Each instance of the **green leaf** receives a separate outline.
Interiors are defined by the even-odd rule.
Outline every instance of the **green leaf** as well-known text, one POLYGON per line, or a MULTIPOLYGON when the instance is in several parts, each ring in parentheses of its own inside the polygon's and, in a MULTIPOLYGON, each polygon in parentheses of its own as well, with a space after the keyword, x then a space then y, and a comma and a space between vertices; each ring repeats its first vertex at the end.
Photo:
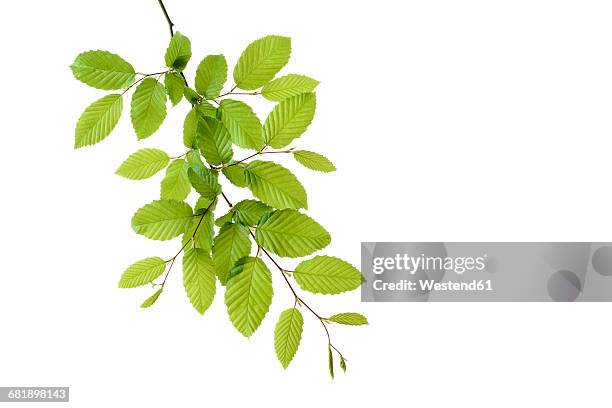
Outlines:
POLYGON ((214 268, 221 283, 225 285, 230 271, 237 261, 242 258, 249 255, 251 248, 251 242, 249 238, 249 228, 240 224, 225 223, 220 230, 214 241, 212 252, 214 268))
POLYGON ((163 199, 154 201, 140 208, 134 215, 131 222, 133 230, 139 234, 155 240, 168 240, 177 236, 184 232, 187 226, 191 224, 193 217, 193 213, 191 207, 187 204, 181 201, 163 199))
POLYGON ((366 317, 358 313, 348 312, 350 313, 342 313, 336 314, 328 318, 327 320, 337 323, 347 325, 367 325, 368 322, 366 317))
POLYGON ((186 158, 188 163, 191 168, 198 169, 202 169, 206 168, 206 166, 202 160, 199 150, 195 148, 186 153, 186 158))
POLYGON ((309 151, 301 150, 293 151, 293 155, 296 161, 308 168, 316 171, 327 172, 331 172, 336 170, 336 168, 330 160, 323 156, 317 153, 309 151))
POLYGON ((108 90, 115 90, 128 87, 135 80, 135 72, 133 66, 119 56, 107 51, 96 50, 82 53, 77 56, 74 62, 70 67, 76 79, 88 85, 99 89, 108 90))
POLYGON ((302 289, 315 293, 330 294, 336 294, 356 289, 361 285, 361 273, 353 266, 347 262, 335 257, 327 256, 315 256, 314 258, 301 262, 296 268, 293 273, 295 279, 302 289))
POLYGON ((137 87, 132 97, 131 106, 131 115, 132 123, 138 139, 143 139, 151 135, 160 127, 166 116, 166 92, 164 86, 156 80, 152 78, 145 78, 137 87))
POLYGON ((195 86, 198 93, 202 95, 207 99, 213 99, 219 96, 227 77, 227 73, 228 67, 224 55, 210 55, 205 57, 198 66, 195 79, 195 86))
POLYGON ((197 201, 195 206, 194 207, 194 213, 198 215, 202 214, 206 211, 214 211, 214 210, 216 206, 216 197, 213 199, 206 197, 200 196, 197 201))
POLYGON ((303 208, 307 209, 307 199, 306 192, 301 184, 293 174, 285 168, 275 163, 257 160, 249 163, 245 170, 246 181, 254 196, 270 206, 281 209, 286 208, 291 208, 296 209, 303 208))
POLYGON ((161 275, 164 271, 167 263, 162 259, 158 257, 149 257, 138 261, 129 266, 123 273, 119 282, 119 288, 132 288, 148 284, 161 275))
POLYGON ((295 139, 305 132, 314 117, 316 105, 316 98, 314 93, 305 93, 288 98, 276 105, 267 118, 264 125, 264 135, 266 144, 276 148, 282 148, 288 145, 295 139))
POLYGON ((227 223, 231 222, 234 214, 232 210, 230 210, 230 211, 222 216, 217 218, 215 221, 215 225, 219 227, 222 227, 227 223))
POLYGON ((237 145, 243 148, 258 150, 264 146, 264 141, 261 123, 251 108, 243 102, 230 99, 223 99, 220 103, 221 119, 229 133, 232 141, 237 145))
POLYGON ((242 188, 247 186, 245 174, 245 168, 240 164, 232 164, 236 162, 232 161, 229 166, 224 167, 222 171, 226 178, 234 185, 242 188))
POLYGON ((182 100, 184 92, 185 84, 184 79, 178 73, 174 72, 166 73, 164 79, 164 84, 168 95, 171 102, 174 107, 182 100))
POLYGON ((196 106, 195 107, 195 108, 198 112, 200 115, 200 117, 206 117, 217 118, 217 109, 210 104, 210 103, 205 100, 200 100, 196 106))
POLYGON ((116 171, 116 174, 129 179, 136 180, 140 180, 148 178, 160 171, 168 165, 170 159, 167 153, 161 150, 152 148, 144 148, 130 155, 119 167, 116 171))
POLYGON ((196 105, 201 102, 202 98, 196 91, 191 88, 187 86, 184 89, 184 95, 186 100, 193 105, 196 105))
POLYGON ((192 108, 188 113, 185 118, 183 125, 183 142, 185 147, 191 148, 195 147, 197 138, 198 126, 199 118, 199 114, 195 108, 192 108))
POLYGON ((200 314, 204 314, 211 304, 214 298, 216 291, 216 279, 211 258, 207 251, 195 247, 194 249, 186 250, 183 260, 183 282, 185 290, 190 301, 193 306, 200 314))
POLYGON ((302 334, 303 324, 303 319, 302 315, 296 307, 289 309, 282 312, 277 323, 274 334, 274 345, 276 354, 278 359, 284 368, 286 369, 293 358, 299 346, 302 334))
POLYGON ((333 356, 331 346, 331 344, 328 344, 328 367, 331 378, 334 379, 334 373, 333 356))
POLYGON ((232 145, 229 134, 223 124, 215 118, 205 117, 199 121, 198 142, 199 148, 209 164, 218 165, 229 162, 232 158, 233 154, 232 145))
POLYGON ((141 304, 141 308, 147 308, 153 305, 157 300, 161 294, 163 290, 163 288, 158 289, 153 295, 148 298, 141 304))
POLYGON ((344 373, 345 372, 346 374, 346 361, 342 355, 340 357, 340 366, 344 373))
POLYGON ((191 247, 196 248, 200 248, 204 250, 208 253, 211 251, 213 245, 214 229, 214 212, 210 210, 196 217, 188 227, 183 235, 182 241, 182 245, 187 245, 190 239, 193 237, 193 244, 191 247))
POLYGON ((237 203, 233 208, 235 215, 236 222, 249 226, 253 226, 257 224, 264 215, 270 213, 273 209, 269 206, 259 201, 255 200, 244 200, 237 203))
POLYGON ((291 38, 273 35, 270 35, 257 40, 248 45, 241 55, 237 63, 233 73, 234 81, 239 88, 245 90, 254 90, 264 85, 274 78, 277 72, 288 62, 291 51, 291 38))
POLYGON ((191 185, 188 176, 188 169, 189 167, 186 161, 182 159, 175 159, 168 167, 164 178, 161 183, 161 190, 160 197, 163 199, 172 199, 182 201, 186 199, 191 189, 191 185))
POLYGON ((294 74, 288 74, 288 75, 275 79, 264 86, 261 93, 266 99, 273 101, 281 101, 290 97, 304 93, 313 92, 320 82, 306 76, 294 74))
POLYGON ((273 292, 271 274, 263 261, 259 258, 245 257, 238 261, 232 270, 227 284, 227 288, 225 294, 225 301, 230 319, 237 330, 246 337, 250 337, 254 333, 261 323, 267 312, 271 303, 273 292))
POLYGON ((75 148, 96 144, 106 138, 114 128, 118 121, 121 115, 123 107, 122 95, 118 94, 111 94, 101 98, 90 105, 84 110, 77 123, 75 133, 75 148))
POLYGON ((189 168, 188 173, 189 180, 196 191, 201 195, 210 199, 214 199, 222 191, 216 177, 211 171, 203 167, 192 167, 189 168))
POLYGON ((323 227, 310 217, 295 210, 288 209, 273 212, 270 217, 259 224, 256 231, 255 238, 258 244, 268 250, 280 256, 294 258, 308 255, 327 246, 331 242, 331 238, 329 234, 323 227))
POLYGON ((191 56, 191 45, 190 40, 179 32, 176 32, 172 37, 165 54, 165 62, 167 67, 182 71, 186 66, 191 56))

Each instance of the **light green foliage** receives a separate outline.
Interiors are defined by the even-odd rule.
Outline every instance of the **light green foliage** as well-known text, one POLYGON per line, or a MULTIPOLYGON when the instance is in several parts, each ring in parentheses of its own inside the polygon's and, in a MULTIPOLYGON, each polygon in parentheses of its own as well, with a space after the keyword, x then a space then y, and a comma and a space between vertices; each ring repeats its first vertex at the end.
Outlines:
POLYGON ((336 168, 330 160, 323 156, 317 153, 309 151, 301 150, 296 150, 298 151, 293 151, 293 155, 296 161, 308 168, 316 171, 327 172, 331 172, 336 170, 336 168))
POLYGON ((215 270, 220 282, 225 285, 231 268, 240 259, 249 255, 251 248, 251 244, 248 227, 240 224, 226 223, 221 228, 214 240, 214 245, 212 251, 215 270))
POLYGON ((161 183, 161 187, 160 198, 165 199, 172 199, 182 201, 186 199, 191 189, 191 185, 188 176, 188 172, 189 166, 185 160, 181 159, 175 159, 168 167, 164 178, 161 183))
POLYGON ((246 337, 250 337, 254 333, 261 323, 267 312, 271 303, 273 292, 271 274, 263 261, 259 258, 245 257, 238 261, 232 270, 227 284, 227 288, 225 294, 225 301, 230 319, 237 330, 246 337))
POLYGON ((218 97, 227 78, 227 73, 228 67, 224 55, 209 55, 202 60, 198 66, 196 73, 195 82, 196 91, 207 99, 213 99, 218 97))
POLYGON ((275 79, 264 86, 261 92, 266 99, 279 102, 296 95, 312 92, 318 86, 319 82, 313 79, 303 75, 289 74, 288 75, 275 79))
POLYGON ((165 62, 167 67, 181 71, 185 68, 191 57, 191 45, 190 40, 179 32, 176 32, 171 39, 170 43, 166 51, 165 58, 165 62))
MULTIPOLYGON (((136 233, 155 240, 165 241, 181 236, 170 258, 148 257, 132 264, 121 275, 119 287, 132 288, 150 284, 156 291, 140 305, 145 309, 154 304, 162 293, 173 268, 182 268, 186 297, 200 315, 211 307, 220 280, 229 319, 239 332, 248 338, 258 329, 269 309, 273 296, 272 273, 281 284, 289 284, 290 304, 285 305, 274 330, 274 351, 284 369, 294 358, 301 341, 305 312, 329 330, 332 324, 367 325, 367 318, 357 313, 339 313, 326 318, 302 299, 300 288, 314 293, 337 294, 358 288, 363 280, 360 272, 349 263, 331 256, 318 256, 302 261, 291 271, 283 268, 281 257, 298 258, 313 254, 329 245, 332 237, 318 222, 298 210, 307 208, 307 193, 292 171, 271 160, 291 154, 299 164, 316 171, 327 173, 335 170, 334 164, 321 154, 301 149, 293 144, 301 141, 315 114, 317 80, 303 75, 290 74, 274 78, 288 62, 291 52, 291 39, 271 34, 248 45, 233 68, 233 83, 228 81, 228 63, 223 55, 208 55, 198 64, 193 77, 184 74, 192 56, 190 39, 176 31, 156 68, 146 71, 136 70, 118 55, 105 51, 89 51, 79 54, 70 68, 78 80, 97 89, 123 91, 103 96, 87 107, 78 120, 75 132, 75 148, 95 144, 106 138, 117 125, 123 110, 123 95, 131 93, 131 122, 138 139, 148 138, 160 128, 167 115, 167 99, 176 107, 183 98, 192 106, 184 104, 182 129, 165 129, 164 138, 181 138, 186 149, 169 149, 173 157, 161 149, 141 146, 116 169, 118 175, 133 180, 147 179, 166 168, 160 187, 160 198, 138 208, 130 223, 136 233), (263 125, 252 107, 259 111, 258 101, 273 101, 263 125), (246 194, 233 205, 231 183, 246 194), (269 161, 259 160, 263 154, 269 161)), ((334 377, 334 353, 339 359, 340 368, 346 371, 346 360, 332 342, 331 332, 327 334, 329 372, 334 377)))
POLYGON ((302 262, 298 265, 293 273, 295 279, 302 289, 315 293, 330 294, 336 294, 356 289, 361 285, 362 276, 358 269, 347 262, 338 258, 330 256, 315 256, 314 258, 302 262))
POLYGON ((160 127, 166 116, 166 91, 164 86, 156 80, 152 78, 145 78, 137 87, 133 95, 131 103, 131 120, 138 139, 143 139, 150 136, 160 127))
POLYGON ((293 258, 305 256, 325 247, 331 242, 331 238, 329 234, 323 227, 310 217, 295 210, 285 209, 274 212, 264 221, 258 225, 255 237, 258 244, 270 251, 280 256, 293 258))
POLYGON ((154 201, 140 208, 134 215, 131 222, 134 231, 151 239, 158 240, 167 240, 175 237, 184 232, 188 225, 192 222, 193 216, 192 210, 190 206, 182 201, 162 199, 154 201))
POLYGON ((281 209, 286 208, 300 209, 301 208, 307 209, 307 199, 306 192, 301 184, 297 179, 290 171, 278 164, 272 162, 255 160, 249 163, 245 170, 246 181, 254 196, 270 206, 281 209))
POLYGON ((307 93, 294 96, 284 100, 277 105, 272 111, 267 118, 264 125, 264 135, 266 144, 276 148, 282 148, 288 145, 302 134, 310 124, 315 114, 316 98, 314 93, 307 93))
POLYGON ((328 320, 337 323, 347 325, 367 325, 368 323, 367 318, 363 315, 356 313, 351 312, 347 313, 342 313, 336 314, 328 318, 328 320))
POLYGON ((286 65, 289 59, 291 51, 291 38, 273 35, 270 35, 257 40, 248 45, 240 57, 233 72, 234 81, 239 88, 245 90, 254 90, 264 85, 271 80, 282 67, 286 65))
POLYGON ((282 312, 276 326, 274 336, 274 344, 277 357, 284 369, 287 368, 294 356, 299 346, 302 334, 303 324, 303 317, 299 310, 295 308, 288 309, 282 312))
POLYGON ((131 288, 141 286, 150 283, 164 272, 166 266, 165 261, 158 257, 150 257, 138 261, 128 267, 123 273, 119 282, 119 288, 131 288))
POLYGON ((176 106, 183 98, 185 86, 184 80, 177 72, 171 72, 164 75, 164 84, 169 98, 173 106, 176 106))
POLYGON ((222 120, 229 133, 233 143, 243 148, 257 150, 261 149, 264 145, 264 138, 262 132, 262 126, 259 120, 251 108, 243 102, 230 99, 225 99, 221 101, 220 111, 222 120))
POLYGON ((92 87, 105 90, 115 90, 124 88, 128 86, 134 81, 135 75, 134 67, 119 56, 110 52, 97 50, 98 51, 89 51, 79 54, 76 58, 74 62, 70 67, 76 79, 92 87))
POLYGON ((96 101, 87 107, 80 117, 77 123, 75 133, 75 148, 81 147, 98 143, 107 137, 114 128, 118 121, 121 115, 123 107, 122 98, 121 94, 110 94, 96 101))
POLYGON ((208 309, 212 302, 216 291, 216 279, 211 258, 208 252, 199 248, 186 250, 183 260, 183 282, 185 290, 190 301, 196 311, 202 314, 208 309))
POLYGON ((165 168, 168 164, 170 159, 168 155, 162 150, 151 148, 144 148, 130 155, 119 167, 116 171, 116 174, 129 179, 136 180, 140 180, 148 178, 165 168))
POLYGON ((152 295, 148 298, 141 304, 141 308, 147 308, 153 305, 157 300, 161 294, 164 288, 160 288, 152 295))

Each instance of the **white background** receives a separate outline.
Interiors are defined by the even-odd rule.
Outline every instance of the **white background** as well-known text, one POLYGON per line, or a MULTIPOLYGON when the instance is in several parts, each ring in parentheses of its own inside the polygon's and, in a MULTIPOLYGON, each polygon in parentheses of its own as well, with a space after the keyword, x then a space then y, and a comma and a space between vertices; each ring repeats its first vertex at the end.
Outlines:
MULTIPOLYGON (((140 71, 154 72, 163 67, 163 56, 170 34, 155 0, 17 1, 4 4, 2 26, 2 130, 0 138, 2 190, 2 279, 0 283, 0 385, 70 385, 72 407, 315 406, 413 406, 424 407, 609 406, 609 368, 612 364, 611 304, 429 304, 361 304, 358 293, 332 297, 305 295, 323 314, 354 310, 368 315, 370 327, 333 327, 333 338, 349 359, 349 371, 332 382, 327 374, 325 341, 319 323, 306 315, 305 334, 296 358, 285 372, 274 358, 272 328, 280 311, 291 305, 291 296, 278 278, 275 282, 275 298, 267 319, 249 341, 231 327, 220 295, 203 318, 190 308, 180 282, 180 267, 172 273, 168 289, 150 310, 138 308, 151 289, 117 290, 121 270, 135 260, 149 255, 173 256, 179 242, 152 242, 131 232, 130 219, 137 207, 156 198, 161 174, 149 181, 133 182, 112 174, 126 155, 142 147, 161 147, 175 155, 182 154, 181 127, 187 104, 172 109, 158 134, 138 143, 129 122, 128 108, 111 136, 98 145, 73 152, 74 125, 84 107, 105 93, 75 81, 68 67, 80 51, 104 48, 120 54, 140 71)), ((284 0, 166 1, 177 28, 191 38, 194 54, 188 74, 192 82, 194 65, 208 53, 224 53, 232 66, 247 43, 269 32, 293 37, 293 57, 282 73, 304 73, 320 80, 316 121, 295 145, 321 152, 333 159, 339 170, 329 175, 314 173, 285 160, 309 190, 309 212, 332 232, 333 244, 325 251, 359 264, 360 241, 611 241, 610 151, 612 99, 612 9, 609 1, 288 1, 284 0)), ((272 106, 263 101, 257 107, 262 119, 272 106)), ((235 202, 247 191, 228 190, 235 202)))

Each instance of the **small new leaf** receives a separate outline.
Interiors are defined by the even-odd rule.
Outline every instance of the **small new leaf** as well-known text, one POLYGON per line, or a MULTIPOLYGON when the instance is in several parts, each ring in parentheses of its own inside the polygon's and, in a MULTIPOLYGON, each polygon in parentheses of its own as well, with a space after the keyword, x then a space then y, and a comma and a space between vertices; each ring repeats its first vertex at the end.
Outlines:
POLYGON ((221 117, 222 121, 229 133, 233 143, 243 148, 257 150, 261 149, 264 145, 264 138, 262 132, 262 126, 259 120, 251 108, 243 102, 230 99, 223 99, 220 104, 221 117))
POLYGON ((74 62, 70 67, 76 79, 88 85, 99 89, 108 90, 115 90, 128 87, 135 80, 135 72, 133 66, 119 56, 107 51, 96 50, 82 53, 77 56, 74 62))
POLYGON ((337 323, 347 325, 367 325, 368 322, 366 317, 358 313, 348 312, 350 313, 342 313, 336 314, 328 318, 327 320, 337 323))
POLYGON ((303 326, 303 316, 297 308, 291 308, 282 312, 277 323, 274 334, 274 344, 276 355, 282 366, 286 369, 293 358, 299 346, 302 334, 303 326))
POLYGON ((153 305, 157 300, 161 294, 163 290, 163 288, 159 288, 153 295, 148 298, 141 304, 141 308, 147 308, 153 305))
POLYGON ((289 74, 288 75, 275 79, 264 86, 261 93, 266 99, 279 102, 285 99, 304 93, 313 92, 319 83, 318 81, 303 75, 289 74))
POLYGON ((165 199, 171 199, 181 201, 185 200, 191 190, 191 185, 188 176, 188 169, 189 167, 186 161, 182 159, 175 159, 168 167, 164 178, 161 183, 161 187, 160 198, 165 199))
POLYGON ((333 356, 332 352, 331 345, 328 345, 328 367, 331 378, 334 379, 334 365, 333 356))
POLYGON ((301 150, 293 151, 293 155, 296 161, 297 161, 304 166, 312 170, 324 172, 332 172, 336 170, 336 168, 330 160, 323 156, 317 153, 309 151, 301 150))
POLYGON ((168 95, 171 102, 174 107, 182 100, 184 92, 185 84, 184 80, 178 73, 174 72, 166 73, 164 79, 164 84, 168 95))
POLYGON ((207 99, 213 99, 218 97, 227 78, 227 63, 223 55, 210 55, 205 57, 198 66, 195 79, 195 86, 198 93, 202 95, 207 99))
POLYGON ((236 222, 249 226, 253 226, 257 224, 263 216, 273 211, 273 209, 269 206, 257 200, 244 200, 237 203, 233 208, 235 215, 236 222))
POLYGON ((234 81, 239 88, 245 90, 254 90, 264 85, 274 78, 277 72, 288 62, 291 51, 291 38, 273 35, 269 35, 253 42, 243 51, 236 65, 233 73, 234 81))
POLYGON ((161 150, 152 148, 144 148, 130 155, 119 167, 115 173, 127 179, 140 180, 148 178, 160 171, 168 165, 170 159, 167 153, 161 150))
POLYGON ((286 209, 273 212, 266 220, 259 224, 256 231, 255 238, 258 244, 268 250, 283 257, 291 257, 293 258, 305 256, 325 247, 331 242, 331 237, 327 231, 319 224, 314 220, 306 215, 291 209, 286 209))
POLYGON ((302 289, 315 293, 330 294, 336 294, 356 289, 361 285, 361 274, 358 269, 347 262, 338 258, 329 256, 315 256, 314 258, 301 262, 295 269, 293 273, 295 279, 302 289))
POLYGON ((166 92, 164 86, 156 80, 152 78, 146 78, 137 87, 132 97, 131 106, 131 120, 138 139, 143 139, 150 136, 160 127, 166 116, 166 92))
POLYGON ((75 148, 96 144, 106 138, 115 127, 121 115, 123 108, 123 102, 121 94, 110 94, 96 101, 87 107, 78 120, 75 131, 75 148))
POLYGON ((281 209, 286 208, 300 209, 301 208, 307 209, 307 196, 303 186, 298 180, 290 171, 278 164, 271 162, 255 160, 249 163, 245 170, 246 181, 254 196, 270 206, 281 209))
POLYGON ((190 301, 193 306, 200 314, 204 314, 211 304, 216 292, 216 279, 210 255, 205 250, 197 248, 186 250, 183 260, 183 282, 185 290, 190 301))
POLYGON ((232 164, 236 162, 229 162, 233 165, 224 167, 222 171, 225 177, 234 185, 242 188, 247 187, 247 184, 245 174, 245 168, 240 164, 232 164))
POLYGON ((132 288, 148 284, 158 277, 164 272, 166 264, 164 260, 158 257, 150 257, 138 261, 128 267, 123 273, 119 282, 119 288, 132 288))
POLYGON ((171 40, 165 54, 165 62, 167 67, 181 71, 185 68, 191 57, 191 45, 190 40, 179 32, 176 32, 171 39, 171 40))
POLYGON ((220 193, 221 189, 216 177, 211 171, 203 167, 195 167, 191 166, 188 171, 188 176, 192 186, 201 196, 208 198, 212 200, 220 193))
POLYGON ((275 148, 282 148, 288 145, 295 139, 303 134, 312 121, 315 113, 316 103, 316 98, 314 93, 306 93, 291 97, 280 102, 271 112, 267 118, 264 125, 264 135, 266 144, 275 148))
POLYGON ((181 201, 163 199, 154 201, 140 208, 134 215, 131 222, 133 228, 136 233, 155 240, 169 240, 183 233, 187 227, 192 222, 193 214, 191 207, 187 204, 181 201))
POLYGON ((212 252, 214 268, 221 283, 225 286, 230 271, 237 261, 250 253, 251 249, 251 242, 249 238, 249 232, 248 227, 238 224, 227 223, 221 227, 217 236, 215 237, 212 252))
POLYGON ((228 163, 233 157, 232 142, 231 144, 230 136, 223 123, 212 117, 202 117, 199 123, 199 129, 197 134, 198 146, 208 163, 214 165, 220 165, 224 163, 228 163))

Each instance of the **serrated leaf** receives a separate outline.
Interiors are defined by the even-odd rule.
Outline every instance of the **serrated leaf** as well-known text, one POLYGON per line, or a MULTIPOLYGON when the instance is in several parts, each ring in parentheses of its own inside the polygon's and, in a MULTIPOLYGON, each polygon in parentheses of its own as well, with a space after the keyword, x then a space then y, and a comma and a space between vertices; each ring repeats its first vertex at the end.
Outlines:
POLYGON ((110 94, 99 99, 87 107, 81 115, 77 123, 75 131, 75 148, 96 144, 106 138, 115 127, 121 115, 123 107, 122 95, 118 94, 110 94))
POLYGON ((198 130, 199 115, 196 109, 192 108, 187 114, 184 121, 183 126, 183 142, 185 147, 191 148, 196 147, 197 134, 198 130))
POLYGON ((182 100, 184 92, 185 84, 184 79, 177 73, 175 72, 165 73, 164 84, 168 95, 171 102, 174 107, 182 100))
POLYGON ((247 187, 246 179, 245 174, 245 168, 240 164, 232 164, 236 162, 230 162, 229 166, 224 167, 222 171, 225 177, 234 185, 242 188, 247 187))
POLYGON ((191 56, 191 45, 190 40, 179 32, 176 32, 172 37, 165 54, 165 62, 167 67, 177 69, 175 70, 181 71, 185 68, 191 56))
POLYGON ((288 309, 282 312, 275 328, 274 337, 274 344, 276 355, 282 366, 286 369, 293 358, 299 346, 302 334, 303 324, 303 317, 299 310, 295 308, 288 309))
POLYGON ((221 283, 225 286, 230 271, 237 261, 242 258, 249 255, 251 248, 251 242, 249 238, 249 232, 248 227, 238 224, 227 223, 223 225, 214 240, 214 245, 212 250, 214 267, 216 273, 221 283))
POLYGON ((241 55, 236 65, 233 73, 234 81, 239 88, 245 90, 254 90, 264 85, 274 78, 277 72, 288 62, 291 51, 291 38, 273 35, 270 35, 257 40, 248 45, 241 55))
POLYGON ((135 71, 131 64, 130 64, 118 55, 105 51, 98 50, 84 52, 78 55, 73 63, 70 67, 76 79, 88 85, 99 89, 108 90, 115 90, 128 87, 135 80, 135 71))
POLYGON ((163 290, 163 288, 159 288, 153 295, 148 298, 141 304, 141 308, 147 308, 153 305, 157 300, 161 294, 163 290))
POLYGON ((211 251, 213 245, 214 229, 214 213, 210 210, 197 216, 187 228, 182 239, 182 245, 188 245, 189 240, 193 238, 192 248, 200 248, 206 251, 207 253, 211 251))
POLYGON ((304 166, 312 170, 324 172, 331 172, 336 170, 336 168, 330 160, 323 156, 317 153, 309 151, 301 150, 293 151, 293 155, 296 161, 297 161, 304 166))
POLYGON ((233 143, 243 148, 258 150, 264 146, 264 141, 261 123, 251 108, 243 102, 230 99, 223 99, 220 103, 221 119, 229 133, 233 143))
POLYGON ((186 250, 183 259, 183 282, 186 293, 192 305, 200 314, 204 314, 211 304, 214 298, 216 291, 216 279, 211 258, 209 254, 205 250, 196 248, 186 250))
POLYGON ((331 378, 334 379, 334 367, 333 362, 334 364, 332 351, 331 347, 331 344, 329 344, 328 347, 328 367, 331 378))
POLYGON ((210 199, 213 199, 220 193, 221 189, 216 177, 211 171, 203 167, 195 167, 191 166, 188 171, 188 175, 190 183, 199 194, 210 199))
POLYGON ((187 204, 181 201, 163 199, 154 201, 140 208, 134 215, 131 222, 133 230, 139 234, 155 240, 168 240, 177 236, 184 232, 187 226, 191 224, 193 217, 193 213, 191 207, 187 204))
POLYGON ((164 272, 166 265, 165 261, 158 257, 148 257, 150 258, 145 258, 138 261, 129 266, 122 274, 119 284, 119 288, 131 288, 141 286, 150 283, 164 272))
POLYGON ((315 293, 330 294, 336 294, 356 289, 362 284, 361 280, 362 276, 358 269, 347 262, 338 258, 329 256, 315 256, 314 258, 302 262, 294 269, 293 276, 302 289, 315 293))
POLYGON ((200 120, 199 124, 200 128, 198 132, 198 145, 200 150, 209 164, 216 165, 220 165, 224 163, 228 163, 232 158, 233 154, 232 145, 229 134, 223 124, 215 118, 205 117, 200 120))
POLYGON ((195 206, 194 207, 194 213, 198 215, 202 214, 206 211, 214 211, 214 210, 216 206, 216 198, 212 199, 208 197, 206 197, 200 196, 197 201, 195 206))
POLYGON ((187 152, 186 157, 188 163, 191 168, 196 169, 204 169, 207 167, 206 166, 202 160, 199 150, 196 148, 193 149, 187 152))
POLYGON ((143 139, 151 135, 160 127, 166 116, 166 92, 164 86, 156 80, 152 78, 145 78, 137 87, 132 97, 131 106, 131 120, 138 139, 143 139))
POLYGON ((236 222, 249 226, 253 226, 257 224, 262 217, 266 214, 271 212, 273 209, 269 206, 259 201, 255 200, 244 200, 239 202, 235 205, 233 209, 235 216, 236 222))
POLYGON ((174 159, 168 167, 164 178, 161 183, 161 188, 160 197, 163 199, 172 199, 180 201, 185 200, 191 190, 191 185, 188 176, 188 169, 189 167, 186 161, 182 159, 174 159))
POLYGON ((263 261, 259 258, 245 257, 238 261, 230 273, 230 277, 227 283, 227 288, 225 294, 225 301, 230 319, 237 330, 246 337, 250 337, 257 329, 268 311, 272 299, 273 293, 271 274, 263 261))
POLYGON ((288 145, 295 139, 303 134, 312 121, 315 113, 316 103, 316 98, 314 93, 307 93, 294 96, 284 100, 275 106, 266 119, 264 126, 264 136, 266 144, 275 148, 282 148, 288 145))
POLYGON ((130 155, 119 167, 115 173, 127 179, 140 180, 148 178, 160 171, 168 165, 170 159, 167 153, 161 150, 152 148, 144 148, 130 155))
POLYGON ((261 93, 266 99, 279 102, 290 97, 301 94, 311 92, 318 86, 319 81, 313 79, 303 75, 289 74, 288 75, 275 79, 264 86, 261 93))
POLYGON ((256 160, 249 163, 245 170, 246 181, 254 196, 270 206, 281 209, 286 208, 291 208, 296 209, 303 208, 307 209, 307 199, 306 192, 301 184, 298 180, 290 171, 276 163, 256 160))
POLYGON ((256 230, 255 237, 258 244, 268 250, 280 256, 294 258, 308 255, 327 246, 331 242, 331 238, 329 234, 323 227, 310 217, 295 210, 288 209, 273 212, 266 220, 260 223, 256 230))
POLYGON ((336 314, 328 318, 327 320, 340 324, 349 325, 367 325, 368 322, 366 317, 358 313, 348 312, 350 313, 342 313, 336 314))
POLYGON ((229 211, 229 212, 220 217, 218 217, 215 221, 215 225, 219 227, 221 227, 225 225, 227 223, 232 221, 234 215, 232 210, 229 211))
POLYGON ((202 95, 207 99, 213 99, 218 97, 227 78, 227 73, 228 67, 224 55, 210 55, 205 57, 198 66, 195 79, 195 86, 198 93, 202 95))

